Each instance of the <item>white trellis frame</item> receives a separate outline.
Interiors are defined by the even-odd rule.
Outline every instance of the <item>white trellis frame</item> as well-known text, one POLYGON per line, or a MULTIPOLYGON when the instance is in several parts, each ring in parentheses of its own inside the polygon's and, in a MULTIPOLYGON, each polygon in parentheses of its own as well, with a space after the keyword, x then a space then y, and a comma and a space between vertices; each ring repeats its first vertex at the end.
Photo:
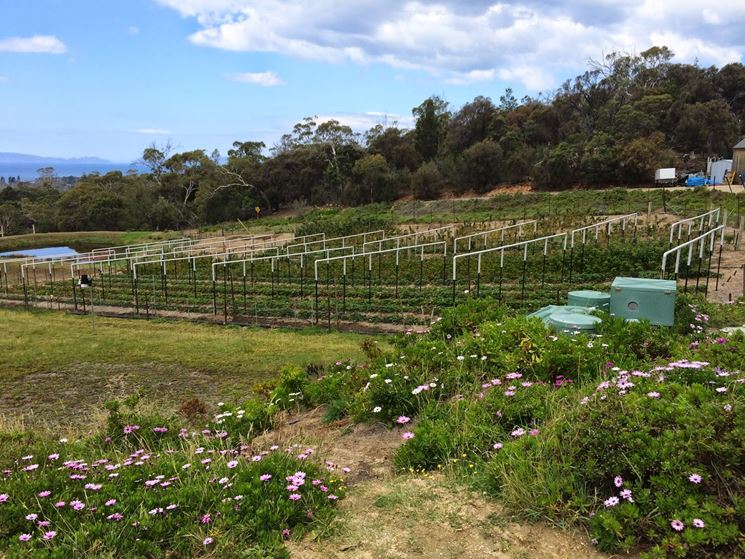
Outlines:
POLYGON ((719 243, 721 247, 724 242, 725 225, 721 225, 709 230, 698 236, 672 248, 665 252, 662 257, 661 270, 661 278, 664 279, 667 271, 668 256, 675 255, 674 274, 677 276, 679 272, 681 252, 688 247, 687 266, 690 267, 693 255, 696 250, 696 245, 698 245, 699 258, 702 259, 704 255, 704 250, 708 240, 709 247, 709 251, 713 252, 715 242, 718 233, 720 237, 719 243))
POLYGON ((694 223, 698 220, 698 231, 701 232, 704 230, 704 222, 707 221, 707 228, 711 228, 713 223, 719 223, 720 219, 720 214, 721 208, 718 207, 706 213, 693 217, 680 220, 670 224, 669 243, 671 247, 672 245, 676 230, 677 228, 677 240, 680 241, 682 237, 683 226, 687 224, 687 237, 690 237, 694 223))
POLYGON ((485 245, 488 236, 500 233, 500 243, 504 242, 504 236, 506 232, 516 228, 519 229, 517 233, 519 238, 523 236, 523 227, 533 224, 533 234, 537 233, 538 220, 530 220, 489 230, 479 232, 457 237, 453 240, 453 254, 457 253, 458 242, 463 241, 467 241, 467 252, 470 252, 472 248, 472 240, 482 237, 485 245))
POLYGON ((395 248, 364 252, 355 254, 332 257, 328 257, 323 259, 316 259, 314 266, 314 277, 317 282, 319 278, 318 265, 323 262, 329 263, 333 261, 342 260, 343 270, 343 274, 346 275, 346 260, 361 257, 368 259, 368 271, 372 271, 372 257, 376 255, 380 255, 388 253, 396 253, 396 265, 399 265, 401 251, 420 249, 420 258, 423 258, 425 248, 436 246, 443 246, 443 255, 447 256, 447 245, 446 241, 435 241, 430 243, 424 243, 413 245, 406 245, 395 248))
POLYGON ((395 241, 395 248, 401 248, 407 246, 406 239, 413 239, 415 245, 420 244, 418 239, 433 236, 439 237, 445 232, 455 233, 456 227, 455 224, 429 229, 413 233, 391 237, 384 238, 379 240, 368 241, 363 244, 363 252, 369 252, 367 248, 368 245, 377 245, 376 252, 383 250, 383 243, 390 243, 395 241))
POLYGON ((292 252, 291 249, 297 247, 303 247, 305 253, 309 250, 309 245, 314 245, 322 242, 322 249, 326 249, 329 243, 341 241, 341 247, 346 247, 349 240, 362 237, 363 245, 369 237, 382 234, 382 235, 386 234, 384 230, 375 230, 351 235, 328 238, 307 242, 291 244, 286 246, 287 252, 289 254, 298 254, 292 252))
POLYGON ((575 244, 575 236, 582 232, 582 244, 586 243, 587 232, 594 229, 595 240, 599 240, 599 233, 602 227, 609 238, 612 232, 612 227, 614 223, 621 223, 621 227, 622 231, 625 231, 628 221, 633 218, 634 230, 636 230, 638 221, 638 213, 632 213, 607 219, 603 221, 572 230, 570 234, 570 248, 573 248, 575 244))

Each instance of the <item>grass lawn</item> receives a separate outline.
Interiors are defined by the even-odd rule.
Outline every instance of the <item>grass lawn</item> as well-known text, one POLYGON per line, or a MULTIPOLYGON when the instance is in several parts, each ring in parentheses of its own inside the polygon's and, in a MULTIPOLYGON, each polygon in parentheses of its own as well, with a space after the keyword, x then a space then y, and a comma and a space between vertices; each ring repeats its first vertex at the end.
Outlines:
POLYGON ((189 398, 199 397, 209 405, 241 398, 249 393, 253 384, 271 378, 287 363, 302 366, 312 363, 326 363, 346 358, 361 359, 360 343, 365 336, 342 333, 329 333, 316 330, 274 330, 232 327, 184 322, 95 318, 50 312, 29 312, 0 308, 0 415, 23 416, 28 423, 36 425, 84 421, 99 404, 108 399, 141 392, 147 401, 173 411, 189 398))

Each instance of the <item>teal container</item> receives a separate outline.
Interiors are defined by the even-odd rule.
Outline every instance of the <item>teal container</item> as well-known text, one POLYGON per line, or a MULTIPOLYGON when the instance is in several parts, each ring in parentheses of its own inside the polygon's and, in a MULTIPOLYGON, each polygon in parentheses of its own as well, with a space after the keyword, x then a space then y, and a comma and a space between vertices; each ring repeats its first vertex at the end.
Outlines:
POLYGON ((601 322, 601 318, 591 315, 572 312, 558 312, 550 315, 548 319, 548 325, 557 332, 577 332, 589 334, 595 333, 597 325, 601 322))
POLYGON ((676 282, 672 280, 660 280, 652 279, 616 277, 611 286, 610 309, 611 315, 626 319, 647 320, 653 325, 672 326, 674 322, 676 290, 676 282))
POLYGON ((594 308, 608 312, 610 307, 610 294, 591 290, 578 290, 568 292, 568 305, 581 307, 594 308))
POLYGON ((530 318, 536 317, 541 319, 547 325, 549 325, 549 319, 551 315, 559 313, 566 313, 589 314, 592 309, 585 307, 573 306, 548 305, 526 316, 530 318))

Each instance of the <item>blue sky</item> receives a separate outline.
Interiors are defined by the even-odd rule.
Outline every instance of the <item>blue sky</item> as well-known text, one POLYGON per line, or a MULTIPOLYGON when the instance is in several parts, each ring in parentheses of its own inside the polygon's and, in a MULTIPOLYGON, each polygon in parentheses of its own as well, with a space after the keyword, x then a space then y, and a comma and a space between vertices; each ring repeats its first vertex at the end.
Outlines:
POLYGON ((411 125, 411 108, 430 95, 439 94, 456 108, 479 94, 497 99, 508 85, 519 95, 551 90, 584 68, 588 59, 613 50, 637 52, 657 43, 671 46, 680 61, 719 65, 742 60, 745 52, 745 1, 725 0, 716 4, 695 0, 601 0, 494 2, 486 0, 403 1, 399 0, 137 0, 0 0, 0 150, 66 157, 93 155, 117 161, 133 161, 149 143, 170 141, 177 149, 218 148, 224 153, 234 140, 262 140, 271 145, 305 115, 339 119, 361 131, 379 122, 398 120, 405 126, 411 125))

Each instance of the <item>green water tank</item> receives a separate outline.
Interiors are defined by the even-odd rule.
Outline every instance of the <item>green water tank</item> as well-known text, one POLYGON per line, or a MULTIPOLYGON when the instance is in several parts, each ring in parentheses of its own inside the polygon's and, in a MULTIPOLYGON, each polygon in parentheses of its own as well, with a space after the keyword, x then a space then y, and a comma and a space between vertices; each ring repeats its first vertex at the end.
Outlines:
POLYGON ((548 325, 557 332, 579 332, 589 334, 594 333, 597 325, 601 322, 601 318, 591 315, 572 312, 558 312, 550 315, 548 319, 548 325))
POLYGON ((627 319, 647 320, 654 325, 672 326, 674 322, 676 284, 675 280, 663 280, 639 278, 616 277, 611 286, 610 311, 611 315, 627 319))
POLYGON ((548 305, 526 316, 530 318, 536 317, 541 319, 545 324, 549 325, 549 318, 552 314, 561 313, 566 313, 589 314, 592 310, 586 307, 576 306, 548 305))
POLYGON ((568 304, 571 306, 588 307, 595 308, 606 311, 609 311, 610 301, 610 294, 591 290, 578 290, 568 292, 568 304))

